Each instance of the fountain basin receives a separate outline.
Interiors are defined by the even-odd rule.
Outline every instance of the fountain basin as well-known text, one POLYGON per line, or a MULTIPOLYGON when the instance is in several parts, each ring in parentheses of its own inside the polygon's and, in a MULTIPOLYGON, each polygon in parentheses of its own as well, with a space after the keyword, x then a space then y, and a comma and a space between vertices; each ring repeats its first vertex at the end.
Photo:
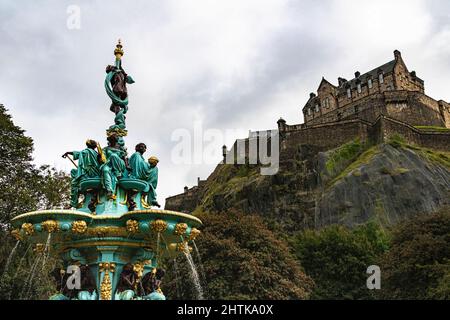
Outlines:
POLYGON ((67 266, 74 263, 88 265, 95 279, 100 299, 105 300, 113 299, 116 288, 123 266, 128 263, 132 263, 137 270, 141 270, 141 276, 158 266, 158 262, 163 256, 174 257, 188 248, 188 242, 195 239, 201 233, 197 228, 202 225, 201 220, 189 214, 167 210, 153 209, 131 211, 120 215, 110 215, 106 213, 99 215, 91 214, 76 210, 45 210, 26 213, 15 217, 11 222, 14 229, 12 233, 18 240, 27 240, 39 244, 47 243, 51 237, 51 249, 60 254, 67 266))
POLYGON ((191 239, 196 236, 197 230, 202 224, 201 220, 191 215, 184 213, 166 210, 154 209, 149 209, 145 210, 138 210, 125 213, 119 216, 106 214, 98 215, 91 214, 75 210, 49 210, 37 211, 23 214, 15 217, 11 222, 18 237, 31 239, 38 242, 45 239, 48 233, 53 233, 52 237, 58 245, 59 239, 66 243, 69 239, 77 240, 93 238, 114 237, 123 237, 133 240, 150 241, 156 234, 160 233, 165 239, 167 243, 176 243, 191 239))

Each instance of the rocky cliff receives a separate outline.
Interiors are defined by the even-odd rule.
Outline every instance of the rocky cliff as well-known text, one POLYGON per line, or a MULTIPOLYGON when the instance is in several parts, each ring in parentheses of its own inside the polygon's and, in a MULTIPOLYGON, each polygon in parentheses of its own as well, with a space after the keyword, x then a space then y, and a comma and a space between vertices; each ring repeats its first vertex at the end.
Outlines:
POLYGON ((218 165, 202 187, 188 194, 166 199, 166 209, 197 213, 206 212, 225 213, 231 209, 250 214, 258 214, 277 228, 290 233, 304 229, 317 228, 336 223, 351 226, 375 220, 384 225, 391 224, 420 212, 431 212, 450 202, 450 152, 433 150, 408 144, 398 136, 382 144, 371 145, 355 140, 331 150, 309 145, 296 145, 282 152, 279 172, 272 176, 262 176, 257 165, 218 165))

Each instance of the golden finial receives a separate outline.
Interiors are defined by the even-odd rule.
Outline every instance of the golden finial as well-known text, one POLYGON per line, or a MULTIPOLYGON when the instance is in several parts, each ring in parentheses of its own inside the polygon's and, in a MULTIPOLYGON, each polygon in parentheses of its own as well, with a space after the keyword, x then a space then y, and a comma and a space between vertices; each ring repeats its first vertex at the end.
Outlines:
POLYGON ((121 58, 124 54, 123 47, 121 43, 121 39, 119 39, 115 49, 114 51, 114 55, 115 55, 117 60, 120 60, 121 58))

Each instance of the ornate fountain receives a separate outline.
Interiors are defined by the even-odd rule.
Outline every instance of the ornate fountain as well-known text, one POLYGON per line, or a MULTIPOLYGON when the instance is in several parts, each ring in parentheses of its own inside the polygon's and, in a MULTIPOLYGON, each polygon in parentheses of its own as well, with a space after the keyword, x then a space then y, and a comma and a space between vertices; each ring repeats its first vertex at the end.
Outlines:
POLYGON ((36 244, 37 252, 45 251, 45 244, 50 244, 51 250, 59 253, 65 263, 60 273, 60 292, 49 299, 88 299, 92 300, 139 299, 160 300, 165 298, 159 286, 160 280, 164 273, 159 267, 159 263, 165 256, 173 257, 182 252, 186 253, 189 249, 188 243, 196 238, 200 232, 197 228, 202 224, 200 220, 189 214, 152 208, 160 206, 156 200, 156 191, 158 176, 158 159, 153 156, 146 161, 143 156, 146 151, 145 143, 141 143, 136 146, 136 152, 128 159, 124 138, 127 134, 125 122, 128 106, 128 97, 126 85, 134 82, 122 67, 123 48, 120 39, 114 51, 115 64, 106 67, 105 89, 112 102, 110 109, 115 115, 114 123, 106 131, 108 145, 102 149, 99 143, 93 140, 86 140, 86 150, 65 153, 63 157, 71 160, 76 168, 71 171, 71 209, 63 210, 48 210, 25 213, 14 218, 11 223, 15 229, 11 233, 19 240, 29 240, 36 244), (77 271, 80 278, 77 289, 70 291, 66 283, 70 279, 76 284, 74 276, 77 271), (76 266, 70 278, 67 271, 69 266, 76 266))

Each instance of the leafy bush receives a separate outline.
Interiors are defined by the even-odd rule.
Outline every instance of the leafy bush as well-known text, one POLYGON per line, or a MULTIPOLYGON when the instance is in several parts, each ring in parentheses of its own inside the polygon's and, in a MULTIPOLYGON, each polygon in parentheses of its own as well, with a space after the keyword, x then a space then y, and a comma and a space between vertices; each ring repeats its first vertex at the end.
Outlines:
POLYGON ((445 207, 435 214, 418 216, 399 225, 394 229, 392 237, 392 247, 383 258, 381 268, 383 297, 391 299, 450 299, 450 207, 445 207))
MULTIPOLYGON (((235 212, 227 214, 204 214, 199 216, 205 224, 197 243, 203 264, 198 264, 199 271, 203 271, 202 277, 207 299, 307 299, 313 286, 312 280, 304 274, 298 262, 290 252, 288 246, 266 227, 259 216, 245 215, 235 212)), ((189 271, 183 256, 177 259, 178 271, 178 280, 175 284, 175 272, 172 261, 168 263, 169 269, 168 279, 172 278, 163 289, 177 296, 170 298, 187 299, 195 297, 189 277, 189 271)))
POLYGON ((388 237, 376 223, 370 223, 351 230, 343 226, 333 225, 318 231, 308 230, 301 233, 296 236, 293 243, 297 256, 305 270, 306 274, 312 277, 316 284, 315 288, 311 296, 312 299, 374 299, 374 292, 367 289, 366 282, 368 276, 366 272, 369 265, 379 264, 379 258, 388 248, 388 237))

